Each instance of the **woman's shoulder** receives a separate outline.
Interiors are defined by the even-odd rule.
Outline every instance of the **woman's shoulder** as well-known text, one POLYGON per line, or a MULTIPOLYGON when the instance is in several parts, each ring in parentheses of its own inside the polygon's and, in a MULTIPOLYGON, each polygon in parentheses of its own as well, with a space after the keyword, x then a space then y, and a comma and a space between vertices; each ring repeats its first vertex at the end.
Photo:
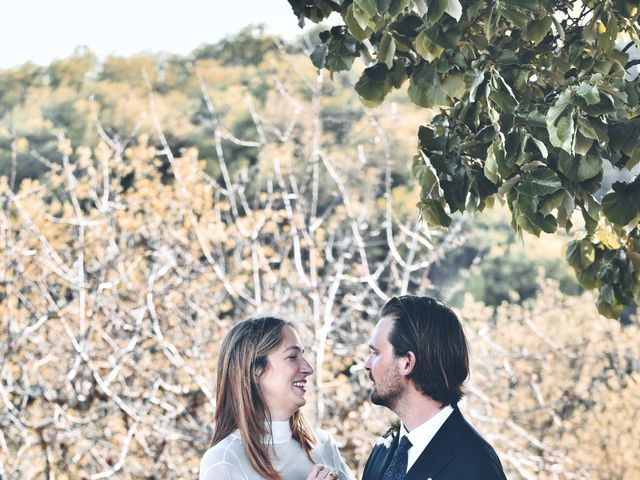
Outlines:
POLYGON ((331 435, 326 431, 318 427, 314 427, 312 430, 315 437, 318 442, 323 442, 328 441, 331 437, 331 435))
POLYGON ((313 428, 313 432, 317 442, 317 446, 332 445, 336 443, 332 435, 328 432, 320 428, 315 427, 317 428, 313 428))
POLYGON ((228 436, 207 450, 202 457, 200 465, 199 480, 230 480, 247 479, 245 454, 241 440, 240 435, 232 433, 228 436))
POLYGON ((244 450, 239 433, 237 431, 232 433, 219 442, 208 449, 204 454, 202 458, 202 464, 211 465, 219 463, 228 463, 235 464, 240 462, 240 458, 244 455, 244 450))

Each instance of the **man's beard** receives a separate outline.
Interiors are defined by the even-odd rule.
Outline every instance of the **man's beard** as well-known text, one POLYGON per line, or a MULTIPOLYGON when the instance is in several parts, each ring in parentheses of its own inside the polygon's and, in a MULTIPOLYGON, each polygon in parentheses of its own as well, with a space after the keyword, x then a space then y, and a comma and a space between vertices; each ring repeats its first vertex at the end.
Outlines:
POLYGON ((399 374, 394 371, 391 375, 386 375, 379 382, 375 382, 370 374, 369 376, 372 381, 374 381, 374 384, 370 393, 370 399, 373 404, 384 406, 393 410, 403 393, 402 385, 398 382, 399 374), (376 383, 386 390, 382 392, 376 388, 376 383))

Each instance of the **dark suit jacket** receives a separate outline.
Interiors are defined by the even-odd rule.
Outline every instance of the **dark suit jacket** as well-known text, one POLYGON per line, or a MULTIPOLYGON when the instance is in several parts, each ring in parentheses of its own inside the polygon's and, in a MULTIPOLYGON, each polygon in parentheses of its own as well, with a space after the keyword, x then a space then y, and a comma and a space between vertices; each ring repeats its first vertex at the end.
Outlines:
MULTIPOLYGON (((405 480, 425 480, 429 479, 438 480, 506 480, 501 463, 494 450, 464 418, 458 408, 454 406, 454 410, 406 474, 405 480)), ((395 435, 389 448, 382 444, 377 444, 373 449, 364 469, 362 480, 382 480, 385 471, 390 463, 398 443, 398 435, 395 435)))

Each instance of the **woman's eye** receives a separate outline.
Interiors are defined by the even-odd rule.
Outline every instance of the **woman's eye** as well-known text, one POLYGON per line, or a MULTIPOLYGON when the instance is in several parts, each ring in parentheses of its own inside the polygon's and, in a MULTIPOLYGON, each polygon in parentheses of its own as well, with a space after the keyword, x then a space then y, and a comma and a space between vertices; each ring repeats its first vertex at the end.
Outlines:
POLYGON ((293 355, 286 358, 292 359, 296 359, 297 357, 297 355, 293 355))

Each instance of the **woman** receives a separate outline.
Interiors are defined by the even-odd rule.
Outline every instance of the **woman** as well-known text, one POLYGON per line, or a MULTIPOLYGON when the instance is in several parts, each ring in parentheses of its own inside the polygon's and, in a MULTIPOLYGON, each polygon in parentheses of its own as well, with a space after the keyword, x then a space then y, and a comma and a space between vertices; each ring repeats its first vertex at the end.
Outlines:
POLYGON ((291 323, 275 317, 261 317, 242 321, 233 327, 222 343, 218 364, 215 427, 212 446, 202 457, 199 480, 308 480, 323 479, 356 480, 341 458, 337 446, 330 435, 319 429, 311 430, 299 409, 305 404, 306 378, 313 373, 313 369, 303 356, 304 350, 299 337, 291 323))

